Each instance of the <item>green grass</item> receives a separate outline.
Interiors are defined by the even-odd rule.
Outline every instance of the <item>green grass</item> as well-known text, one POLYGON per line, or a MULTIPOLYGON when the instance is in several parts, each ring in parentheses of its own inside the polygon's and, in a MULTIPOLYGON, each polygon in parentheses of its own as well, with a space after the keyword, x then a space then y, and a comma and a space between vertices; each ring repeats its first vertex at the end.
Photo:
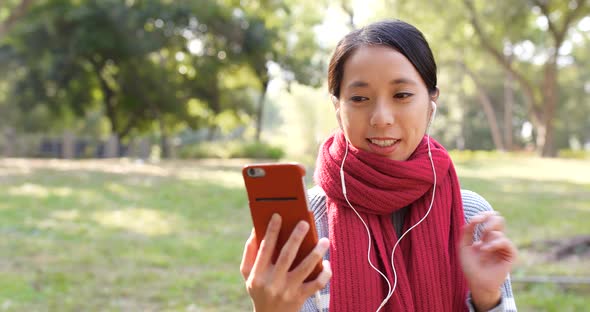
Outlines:
MULTIPOLYGON (((454 158, 458 174, 463 188, 470 189, 484 196, 506 219, 508 236, 519 246, 519 259, 512 273, 513 278, 524 276, 555 276, 590 277, 590 253, 580 257, 573 256, 557 261, 547 260, 547 253, 551 248, 538 248, 543 242, 558 240, 563 241, 579 235, 590 235, 590 165, 588 160, 547 159, 509 155, 501 155, 469 157, 457 152, 454 158)), ((581 286, 575 285, 567 287, 550 284, 522 284, 514 281, 513 286, 517 306, 520 311, 585 311, 590 303, 590 286, 581 286)))
POLYGON ((0 214, 0 311, 193 311, 244 310, 248 308, 248 300, 244 291, 238 269, 243 241, 250 231, 249 214, 237 171, 191 164, 154 166, 126 166, 116 162, 68 162, 27 164, 15 169, 14 163, 7 161, 0 168, 0 214))
MULTIPOLYGON (((166 162, 159 165, 143 165, 120 161, 40 161, 0 160, 0 311, 246 311, 251 307, 238 270, 244 242, 249 234, 251 225, 240 169, 246 161, 188 161, 166 162)), ((486 155, 474 157, 456 154, 456 165, 463 187, 478 192, 507 218, 509 236, 520 246, 520 258, 513 272, 514 276, 557 274, 575 276, 590 276, 589 258, 572 258, 557 262, 547 262, 539 251, 531 247, 536 242, 590 233, 590 163, 582 160, 551 160, 509 155, 486 155)), ((523 285, 514 283, 516 301, 521 311, 579 311, 588 307, 590 294, 588 288, 571 289, 547 285, 523 285)))

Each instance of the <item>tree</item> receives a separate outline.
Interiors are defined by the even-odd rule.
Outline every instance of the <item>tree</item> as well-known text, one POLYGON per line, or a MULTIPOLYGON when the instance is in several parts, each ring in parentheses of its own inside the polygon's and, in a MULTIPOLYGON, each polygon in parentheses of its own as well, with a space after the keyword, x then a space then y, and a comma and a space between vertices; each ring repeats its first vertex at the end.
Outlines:
POLYGON ((491 132, 493 142, 496 149, 502 151, 505 149, 500 130, 498 126, 498 120, 490 97, 487 93, 486 89, 482 82, 474 72, 469 69, 465 63, 460 63, 463 69, 472 80, 476 87, 477 91, 478 98, 484 110, 491 132))
POLYGON ((98 4, 90 2, 75 6, 66 1, 49 1, 44 4, 33 8, 22 25, 15 33, 10 42, 18 57, 27 68, 26 73, 16 84, 16 90, 32 96, 20 98, 20 104, 25 108, 40 104, 48 105, 56 114, 68 107, 79 116, 93 107, 92 92, 97 88, 102 91, 102 102, 105 113, 111 123, 112 132, 124 138, 134 126, 135 120, 141 116, 137 108, 129 119, 118 115, 124 113, 123 105, 117 102, 116 72, 120 63, 142 56, 158 47, 158 43, 154 44, 154 37, 139 44, 130 45, 127 40, 130 33, 144 35, 135 31, 142 28, 149 14, 146 10, 134 13, 126 7, 113 2, 98 4), (120 123, 122 119, 130 120, 125 126, 120 123), (119 23, 114 19, 120 19, 119 23))
POLYGON ((568 32, 578 20, 590 12, 590 6, 583 0, 560 3, 551 3, 547 1, 537 0, 532 1, 532 7, 528 8, 527 13, 532 14, 534 8, 538 9, 542 17, 546 20, 550 39, 543 35, 538 45, 546 54, 546 60, 543 65, 542 76, 542 81, 538 82, 528 77, 512 63, 508 61, 503 52, 500 42, 493 40, 483 26, 475 3, 471 0, 463 0, 469 14, 470 22, 483 47, 493 58, 499 64, 509 71, 519 84, 526 97, 529 115, 537 131, 537 146, 544 157, 555 157, 557 152, 554 145, 554 126, 557 108, 559 103, 559 87, 558 82, 559 68, 558 64, 559 52, 567 36, 568 32))
MULTIPOLYGON (((502 129, 512 129, 511 125, 499 122, 498 116, 502 111, 501 100, 493 92, 497 86, 501 86, 501 80, 493 79, 504 72, 489 65, 484 54, 478 46, 473 44, 471 36, 467 30, 469 25, 460 2, 454 1, 431 1, 425 2, 413 1, 411 2, 396 2, 388 8, 387 12, 393 11, 402 19, 416 26, 423 32, 430 44, 439 68, 439 87, 441 91, 441 95, 439 99, 440 111, 438 124, 444 123, 445 132, 437 134, 442 135, 447 144, 455 145, 459 148, 488 148, 492 147, 498 150, 506 149, 505 139, 502 134, 502 129), (477 118, 476 123, 466 118, 477 118), (443 19, 440 12, 445 12, 443 19), (418 10, 422 14, 415 14, 418 10)), ((512 130, 507 130, 506 136, 513 136, 512 130)), ((436 135, 437 127, 435 123, 434 131, 436 135)), ((511 124, 513 118, 509 118, 511 124)))
POLYGON ((321 14, 324 3, 307 0, 305 1, 262 1, 262 3, 251 2, 245 6, 240 6, 236 3, 236 7, 247 26, 244 32, 244 48, 242 56, 252 69, 260 83, 260 94, 256 111, 256 140, 260 140, 262 129, 264 107, 267 91, 271 78, 268 67, 273 63, 280 66, 284 79, 290 82, 296 81, 306 85, 319 86, 323 78, 321 69, 325 67, 322 55, 322 50, 316 42, 313 27, 321 22, 321 14))
POLYGON ((561 82, 560 72, 569 66, 575 66, 580 60, 576 59, 571 63, 572 57, 559 51, 566 45, 571 46, 573 31, 579 20, 590 13, 588 1, 540 1, 490 2, 475 0, 456 1, 400 2, 388 1, 399 17, 419 26, 429 37, 429 41, 436 47, 435 54, 445 70, 453 70, 453 60, 464 60, 465 68, 476 74, 490 95, 489 89, 497 85, 485 75, 497 66, 506 73, 498 82, 504 82, 507 78, 512 80, 517 84, 507 83, 504 89, 505 97, 492 104, 497 113, 504 111, 504 145, 508 146, 513 136, 508 136, 518 124, 529 121, 534 125, 536 139, 535 143, 540 155, 555 156, 557 144, 554 135, 555 128, 559 123, 560 110, 565 102, 561 97, 565 86, 569 90, 570 86, 561 82), (525 120, 514 116, 522 111, 521 105, 526 113, 525 120), (509 96, 514 87, 514 97, 509 96), (422 14, 415 14, 418 10, 422 14))

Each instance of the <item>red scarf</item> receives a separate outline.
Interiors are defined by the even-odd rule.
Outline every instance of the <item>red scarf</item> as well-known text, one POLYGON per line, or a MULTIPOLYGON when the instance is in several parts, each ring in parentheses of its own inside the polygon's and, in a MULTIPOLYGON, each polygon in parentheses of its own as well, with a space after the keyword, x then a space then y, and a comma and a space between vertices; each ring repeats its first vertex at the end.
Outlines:
MULTIPOLYGON (((433 161, 436 169, 437 181, 434 204, 427 218, 404 237, 395 252, 394 261, 397 274, 396 290, 382 311, 467 311, 466 303, 467 287, 460 265, 457 248, 464 217, 459 182, 452 162, 444 147, 431 138, 430 141, 433 161)), ((410 206, 404 220, 403 233, 426 214, 432 197, 433 177, 432 167, 428 156, 427 141, 425 136, 407 161, 394 161, 350 146, 344 167, 346 188, 348 199, 365 221, 371 233, 371 261, 380 271, 384 272, 393 285, 394 276, 391 266, 391 252, 398 239, 392 221, 392 213, 406 206, 410 206)), ((340 130, 321 146, 314 178, 327 195, 327 210, 329 223, 330 259, 334 271, 330 284, 330 311, 375 311, 387 295, 388 287, 382 276, 370 267, 367 258, 368 239, 366 229, 345 200, 341 187, 340 170, 347 143, 343 134, 340 130)))

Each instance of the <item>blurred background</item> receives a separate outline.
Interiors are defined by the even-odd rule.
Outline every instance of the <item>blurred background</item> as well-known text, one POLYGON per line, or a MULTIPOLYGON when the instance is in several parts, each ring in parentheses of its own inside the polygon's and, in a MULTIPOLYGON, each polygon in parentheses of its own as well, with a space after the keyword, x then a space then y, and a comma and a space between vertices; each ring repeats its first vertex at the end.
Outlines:
POLYGON ((443 0, 240 0, 1 0, 0 13, 0 311, 245 311, 251 308, 238 268, 244 243, 250 232, 251 224, 240 168, 248 162, 297 161, 307 165, 309 187, 319 145, 337 126, 327 90, 327 63, 338 40, 351 30, 384 18, 399 18, 420 28, 429 42, 437 60, 440 98, 432 135, 451 151, 463 188, 477 191, 507 218, 508 234, 518 246, 521 254, 512 274, 516 301, 521 311, 583 311, 590 305, 590 91, 590 7, 589 1, 525 0, 519 1, 443 0))

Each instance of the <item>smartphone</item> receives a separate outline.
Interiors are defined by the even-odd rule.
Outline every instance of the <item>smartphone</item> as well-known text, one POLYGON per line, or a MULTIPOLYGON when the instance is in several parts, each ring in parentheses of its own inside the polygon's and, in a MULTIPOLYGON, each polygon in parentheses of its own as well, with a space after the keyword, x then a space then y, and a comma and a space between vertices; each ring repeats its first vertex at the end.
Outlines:
MULTIPOLYGON (((299 221, 304 220, 311 226, 298 251, 290 270, 294 268, 311 252, 318 242, 313 213, 309 208, 304 179, 305 175, 305 168, 299 163, 270 163, 268 164, 254 164, 244 166, 242 172, 248 197, 250 210, 257 239, 259 246, 266 233, 267 226, 273 214, 278 213, 282 219, 280 232, 272 260, 275 263, 282 248, 290 236, 294 228, 299 221)), ((315 279, 323 268, 320 260, 310 275, 306 278, 306 282, 315 279)))

